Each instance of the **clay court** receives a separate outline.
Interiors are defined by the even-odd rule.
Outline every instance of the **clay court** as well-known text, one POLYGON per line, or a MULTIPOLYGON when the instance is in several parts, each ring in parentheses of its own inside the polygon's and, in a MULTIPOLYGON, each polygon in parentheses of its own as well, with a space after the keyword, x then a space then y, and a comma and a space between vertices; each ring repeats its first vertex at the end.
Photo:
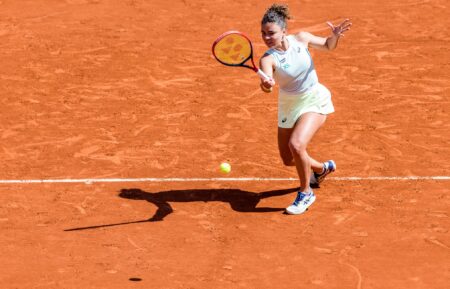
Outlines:
POLYGON ((331 90, 336 112, 329 117, 310 145, 310 154, 320 160, 335 159, 338 169, 316 192, 317 200, 305 215, 286 216, 283 209, 293 201, 298 184, 294 168, 284 167, 277 151, 277 93, 265 94, 260 90, 258 76, 249 70, 222 66, 211 55, 211 44, 219 34, 229 30, 243 31, 253 40, 256 60, 266 51, 260 36, 260 18, 272 1, 140 0, 0 0, 0 141, 1 168, 0 173, 0 289, 62 288, 196 288, 345 288, 447 289, 450 278, 450 98, 450 13, 448 0, 287 1, 294 17, 289 23, 290 32, 304 30, 323 36, 329 35, 328 20, 336 23, 349 17, 354 24, 333 52, 312 51, 319 80, 331 90), (217 168, 225 160, 232 165, 232 172, 224 176, 217 168))

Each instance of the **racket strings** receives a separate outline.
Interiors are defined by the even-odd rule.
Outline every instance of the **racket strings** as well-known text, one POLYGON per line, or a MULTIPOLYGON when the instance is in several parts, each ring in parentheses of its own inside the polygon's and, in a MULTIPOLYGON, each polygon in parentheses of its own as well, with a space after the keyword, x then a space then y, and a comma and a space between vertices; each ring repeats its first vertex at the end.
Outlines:
POLYGON ((251 57, 252 51, 251 44, 247 38, 239 34, 230 34, 220 39, 215 43, 214 50, 214 54, 217 59, 221 62, 225 64, 232 65, 240 65, 251 57))

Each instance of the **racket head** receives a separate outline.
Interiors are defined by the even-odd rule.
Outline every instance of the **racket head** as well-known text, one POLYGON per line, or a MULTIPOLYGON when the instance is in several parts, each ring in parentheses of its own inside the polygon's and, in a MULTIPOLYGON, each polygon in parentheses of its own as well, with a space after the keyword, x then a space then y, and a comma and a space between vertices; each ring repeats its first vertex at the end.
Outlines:
POLYGON ((250 39, 246 35, 241 32, 237 31, 229 31, 224 33, 217 38, 213 44, 212 48, 212 52, 215 58, 221 63, 228 66, 244 66, 252 69, 256 71, 256 68, 244 64, 247 60, 251 59, 254 67, 253 58, 253 50, 252 45, 250 39))

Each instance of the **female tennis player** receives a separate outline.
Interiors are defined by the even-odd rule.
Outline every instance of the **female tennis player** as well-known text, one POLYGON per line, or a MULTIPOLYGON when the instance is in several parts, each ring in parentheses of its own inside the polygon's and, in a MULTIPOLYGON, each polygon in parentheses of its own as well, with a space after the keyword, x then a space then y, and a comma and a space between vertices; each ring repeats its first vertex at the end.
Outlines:
POLYGON ((271 79, 261 81, 261 89, 266 92, 270 92, 276 82, 279 86, 278 101, 278 143, 280 155, 285 165, 290 166, 295 166, 300 180, 300 189, 295 200, 285 211, 289 214, 302 214, 316 199, 310 185, 321 183, 327 175, 336 170, 336 165, 334 161, 319 162, 309 156, 307 150, 307 145, 318 130, 324 123, 328 114, 335 112, 329 90, 319 82, 311 56, 308 50, 309 47, 326 50, 332 50, 336 48, 339 39, 345 31, 350 30, 351 22, 347 19, 336 26, 327 21, 331 29, 331 35, 327 37, 320 37, 304 31, 291 35, 287 34, 287 21, 290 17, 287 5, 273 4, 265 13, 262 19, 261 26, 262 39, 269 48, 260 60, 260 67, 271 79))

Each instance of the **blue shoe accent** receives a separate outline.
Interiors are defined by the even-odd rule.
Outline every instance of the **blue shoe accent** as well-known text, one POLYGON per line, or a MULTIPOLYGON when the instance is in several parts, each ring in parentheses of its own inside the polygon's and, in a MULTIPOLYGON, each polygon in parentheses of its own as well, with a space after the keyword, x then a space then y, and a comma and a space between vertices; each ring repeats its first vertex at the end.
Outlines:
POLYGON ((298 192, 297 196, 293 203, 293 205, 298 206, 303 199, 308 196, 310 195, 308 194, 306 194, 302 192, 298 192))
POLYGON ((308 208, 310 206, 314 203, 316 198, 312 190, 308 193, 298 192, 297 196, 293 203, 293 204, 286 208, 286 213, 294 215, 296 215, 304 213, 308 208))

